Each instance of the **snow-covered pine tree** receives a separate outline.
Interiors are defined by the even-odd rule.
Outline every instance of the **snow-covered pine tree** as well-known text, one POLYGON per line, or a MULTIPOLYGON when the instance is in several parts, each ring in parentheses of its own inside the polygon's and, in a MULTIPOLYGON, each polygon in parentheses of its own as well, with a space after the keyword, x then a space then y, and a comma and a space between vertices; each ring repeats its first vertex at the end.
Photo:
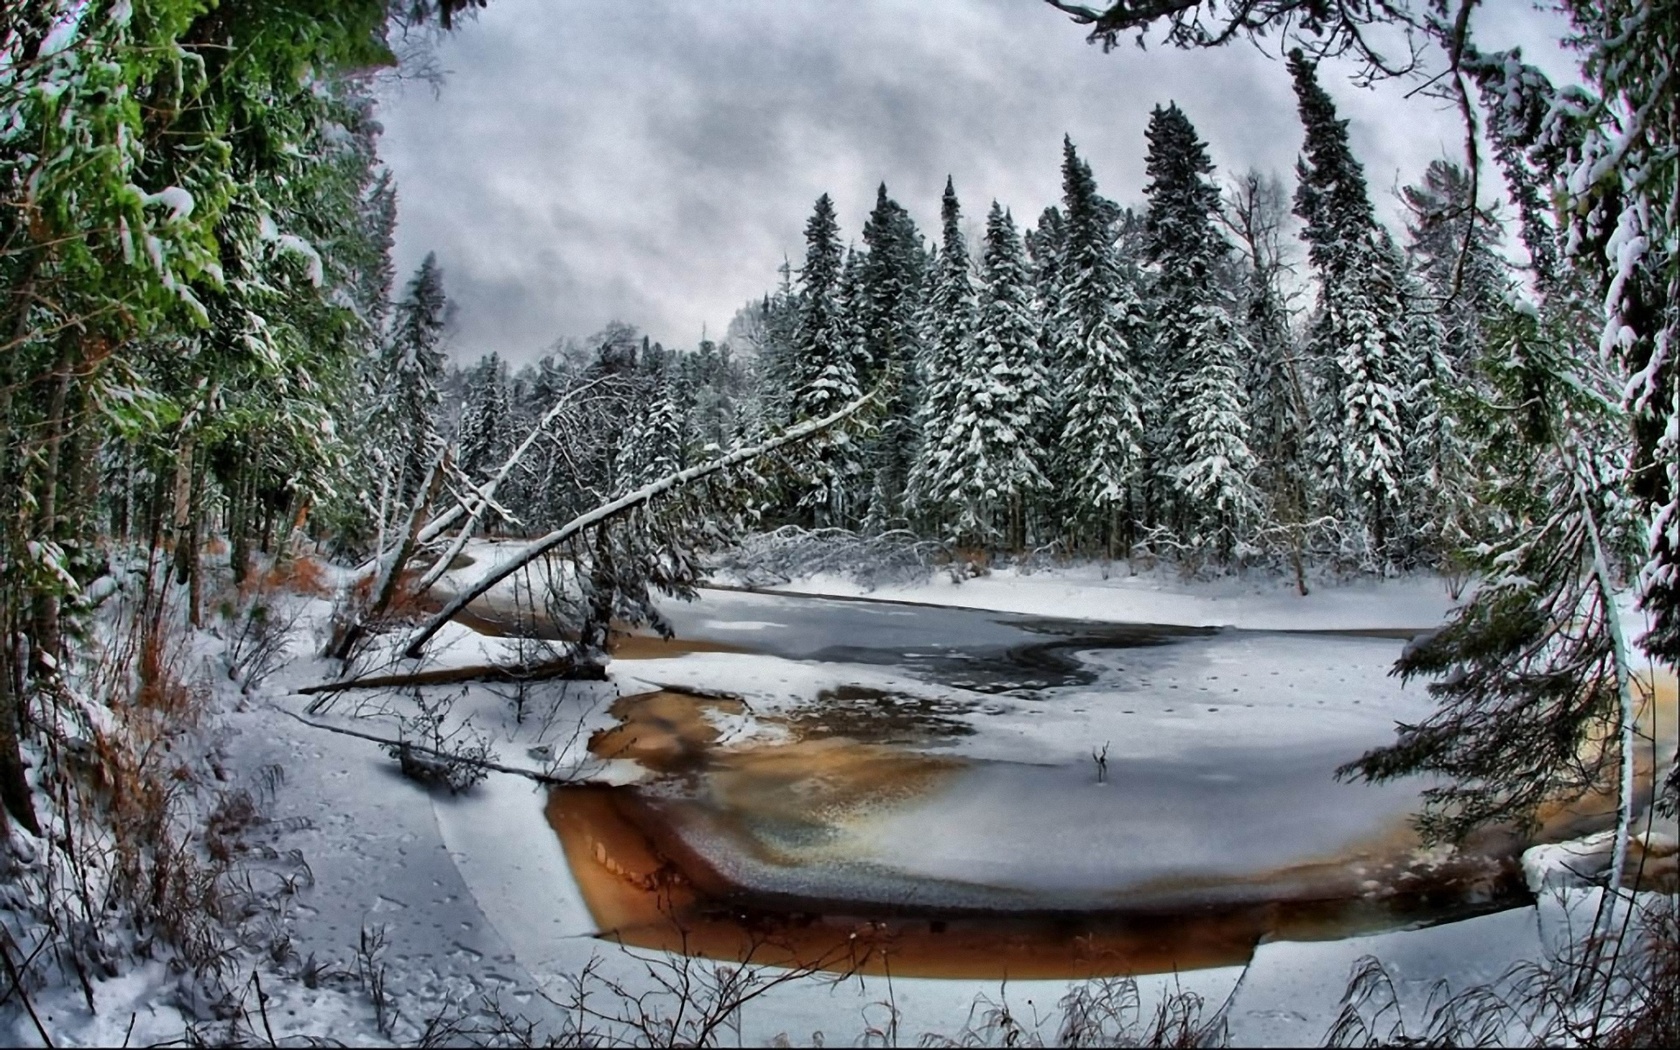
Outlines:
POLYGON ((907 211, 889 196, 884 182, 878 188, 876 203, 862 230, 866 253, 862 261, 860 314, 862 354, 867 370, 859 385, 869 389, 892 377, 885 391, 881 425, 875 434, 866 439, 862 457, 872 480, 865 526, 875 531, 904 521, 904 494, 914 459, 916 442, 915 419, 920 398, 916 367, 919 339, 919 323, 928 260, 919 233, 907 211))
POLYGON ((1315 454, 1321 508, 1342 518, 1350 530, 1363 535, 1371 558, 1385 562, 1403 509, 1404 401, 1414 369, 1406 342, 1402 268, 1398 252, 1376 222, 1362 167, 1350 150, 1345 121, 1337 118, 1334 103, 1316 80, 1316 66, 1296 48, 1288 59, 1305 133, 1294 212, 1305 221, 1303 237, 1319 281, 1318 309, 1306 347, 1315 375, 1315 454))
POLYGON ((1476 449, 1467 441, 1460 417, 1469 403, 1482 366, 1488 319, 1501 315, 1512 286, 1508 265, 1498 251, 1500 231, 1497 215, 1472 201, 1470 177, 1456 165, 1439 159, 1429 164, 1422 183, 1404 188, 1401 195, 1409 211, 1407 252, 1418 286, 1407 295, 1420 306, 1413 313, 1416 335, 1413 341, 1418 371, 1412 386, 1407 464, 1407 500, 1422 558, 1435 564, 1450 559, 1476 533, 1473 483, 1478 474, 1476 449))
POLYGON ((1422 827, 1433 837, 1456 838, 1487 822, 1530 823, 1539 804, 1612 781, 1627 736, 1621 731, 1630 679, 1628 641, 1620 625, 1615 592, 1638 558, 1638 530, 1617 490, 1625 442, 1609 375, 1573 352, 1585 334, 1576 311, 1541 310, 1515 302, 1493 319, 1484 375, 1488 394, 1477 401, 1475 424, 1484 436, 1481 492, 1492 531, 1471 553, 1482 583, 1449 624, 1408 648, 1397 665, 1403 678, 1434 677, 1427 690, 1441 702, 1437 711, 1421 723, 1401 727, 1397 743, 1368 753, 1340 773, 1382 780, 1424 771, 1445 775, 1444 783, 1426 790, 1422 827))
POLYGON ((956 360, 948 383, 953 416, 939 440, 940 486, 956 514, 950 531, 960 544, 981 545, 1001 538, 1017 551, 1024 543, 1026 498, 1046 488, 1042 450, 1035 436, 1045 407, 1030 276, 1022 242, 1010 215, 994 201, 988 216, 984 265, 984 280, 976 338, 968 354, 956 360))
POLYGON ((395 307, 392 328, 383 351, 380 369, 380 402, 378 412, 385 440, 381 447, 393 458, 387 466, 391 473, 390 507, 402 507, 418 495, 426 468, 438 444, 435 415, 441 400, 438 384, 445 367, 444 341, 449 305, 435 253, 428 253, 395 307))
POLYGON ((927 517, 949 523, 959 500, 952 459, 963 395, 961 377, 974 354, 979 305, 966 244, 960 226, 960 207, 952 180, 948 177, 941 204, 942 235, 940 250, 933 266, 920 371, 922 396, 917 419, 919 442, 908 488, 913 506, 927 517))
MULTIPOLYGON (((1032 271, 1033 308, 1038 321, 1038 357, 1045 377, 1044 396, 1046 405, 1040 419, 1036 437, 1044 453, 1047 478, 1056 478, 1055 454, 1066 417, 1066 370, 1059 356, 1062 343, 1059 331, 1062 273, 1066 242, 1066 223, 1061 209, 1053 204, 1042 211, 1034 228, 1024 234, 1023 239, 1032 271)), ((1051 486, 1032 503, 1029 517, 1050 521, 1056 519, 1060 508, 1048 505, 1057 498, 1056 485, 1053 480, 1051 486)))
POLYGON ((1141 346, 1147 326, 1141 301, 1116 258, 1110 204, 1099 196, 1089 165, 1080 159, 1070 139, 1064 139, 1063 173, 1065 240, 1056 317, 1052 326, 1058 340, 1056 356, 1064 377, 1065 417, 1054 454, 1057 467, 1054 480, 1065 502, 1060 525, 1075 545, 1099 545, 1111 556, 1130 543, 1133 519, 1129 511, 1143 467, 1141 396, 1138 381, 1142 363, 1141 346))
MULTIPOLYGON (((792 346, 797 380, 792 399, 792 419, 800 421, 827 416, 861 395, 855 347, 845 315, 841 288, 844 260, 832 199, 825 193, 819 197, 805 231, 807 250, 805 264, 799 274, 799 308, 792 346)), ((810 510, 816 523, 827 525, 846 519, 845 494, 859 470, 854 447, 841 436, 821 456, 821 475, 811 489, 800 498, 800 505, 810 510)))
POLYGON ((665 377, 630 405, 632 413, 614 455, 612 492, 620 495, 683 469, 684 433, 682 404, 674 377, 665 377))
POLYGON ((476 478, 500 465, 512 448, 513 434, 508 400, 506 367, 497 354, 492 353, 480 359, 466 374, 458 436, 458 466, 467 476, 476 478))
POLYGON ((1470 177, 1455 163, 1437 159, 1428 165, 1422 182, 1403 188, 1402 198, 1409 212, 1407 253, 1417 273, 1436 301, 1446 352, 1455 369, 1468 375, 1477 367, 1482 348, 1484 319, 1501 313, 1511 286, 1510 267, 1500 252, 1501 222, 1497 212, 1470 200, 1470 177))
POLYGON ((1172 518, 1178 525, 1182 539, 1190 548, 1228 559, 1242 531, 1251 526, 1256 504, 1252 483, 1253 457, 1247 443, 1246 402, 1241 365, 1247 350, 1218 277, 1230 248, 1214 221, 1221 212, 1219 189, 1209 177, 1214 168, 1190 121, 1175 104, 1154 108, 1146 134, 1149 144, 1146 166, 1149 175, 1146 253, 1154 272, 1154 348, 1166 381, 1165 441, 1158 447, 1171 487, 1172 518))

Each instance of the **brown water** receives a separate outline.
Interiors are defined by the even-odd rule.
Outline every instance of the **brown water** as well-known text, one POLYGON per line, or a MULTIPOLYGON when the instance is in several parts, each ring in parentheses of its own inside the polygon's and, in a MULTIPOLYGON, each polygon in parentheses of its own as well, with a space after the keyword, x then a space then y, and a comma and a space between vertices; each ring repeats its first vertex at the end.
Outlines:
POLYGON ((669 778, 653 787, 558 789, 546 810, 602 937, 628 944, 732 960, 933 977, 1079 977, 1151 972, 1242 963, 1263 937, 1328 940, 1413 922, 1464 916, 1525 901, 1513 841, 1495 836, 1450 857, 1420 851, 1410 831, 1398 824, 1342 853, 1239 878, 1171 879, 1136 886, 1108 907, 1056 907, 1001 893, 993 903, 869 899, 744 885, 694 842, 722 842, 765 865, 796 868, 802 860, 767 847, 766 824, 791 838, 924 796, 976 764, 777 721, 788 735, 772 743, 722 749, 708 712, 739 714, 744 706, 736 699, 664 691, 621 698, 612 709, 620 725, 596 735, 590 747, 600 757, 632 758, 669 778))

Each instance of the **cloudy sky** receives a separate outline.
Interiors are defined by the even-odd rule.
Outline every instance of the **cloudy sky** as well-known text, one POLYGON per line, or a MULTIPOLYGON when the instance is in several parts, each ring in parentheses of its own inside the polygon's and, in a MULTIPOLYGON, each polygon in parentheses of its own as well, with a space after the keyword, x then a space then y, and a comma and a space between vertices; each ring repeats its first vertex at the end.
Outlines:
MULTIPOLYGON (((1066 132, 1090 162, 1103 193, 1125 204, 1142 200, 1145 128, 1152 106, 1176 100, 1206 140, 1222 177, 1251 167, 1291 177, 1301 137, 1288 75, 1280 60, 1246 45, 1206 53, 1124 47, 1106 55, 1060 12, 1035 0, 495 0, 437 46, 436 60, 447 75, 439 90, 417 81, 389 84, 382 93, 383 153, 400 183, 397 266, 406 275, 428 251, 437 251, 458 310, 453 346, 463 359, 495 350, 513 361, 529 361, 559 337, 588 335, 615 319, 632 324, 668 345, 692 346, 705 326, 715 338, 742 304, 772 285, 784 256, 800 264, 804 223, 821 192, 834 196, 846 238, 856 242, 880 181, 935 236, 940 192, 949 174, 976 230, 992 198, 1011 208, 1025 226, 1059 196, 1060 141, 1066 132)), ((1347 80, 1351 67, 1323 68, 1320 79, 1337 100, 1382 211, 1394 217, 1393 187, 1415 179, 1433 157, 1462 157, 1461 125, 1441 103, 1394 85, 1362 91, 1347 80)), ((1560 21, 1522 0, 1488 0, 1478 31, 1484 48, 1519 45, 1557 78, 1572 68, 1555 47, 1560 21)))

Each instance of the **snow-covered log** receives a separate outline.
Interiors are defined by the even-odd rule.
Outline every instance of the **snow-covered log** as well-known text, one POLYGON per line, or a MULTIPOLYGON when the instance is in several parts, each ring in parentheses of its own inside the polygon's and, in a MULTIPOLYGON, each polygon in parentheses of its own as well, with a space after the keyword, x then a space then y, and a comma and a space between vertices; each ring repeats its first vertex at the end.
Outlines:
POLYGON ((502 580, 523 568, 532 561, 582 532, 692 482, 819 434, 856 414, 877 395, 872 392, 826 416, 797 425, 759 444, 735 450, 711 461, 670 474, 576 517, 560 528, 530 543, 516 556, 491 568, 473 584, 463 589, 435 616, 410 639, 404 650, 405 657, 416 658, 421 654, 427 641, 446 623, 502 580))

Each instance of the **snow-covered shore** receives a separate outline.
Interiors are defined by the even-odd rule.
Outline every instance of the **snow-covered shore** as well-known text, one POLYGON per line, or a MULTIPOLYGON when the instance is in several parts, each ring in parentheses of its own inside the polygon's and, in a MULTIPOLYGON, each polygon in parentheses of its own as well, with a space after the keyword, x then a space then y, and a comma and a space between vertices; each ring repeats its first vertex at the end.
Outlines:
POLYGON ((1257 630, 1422 630, 1441 624, 1455 603, 1452 581, 1427 573, 1386 580, 1362 579, 1344 583, 1314 583, 1302 597, 1291 578, 1267 574, 1232 576, 1206 581, 1181 581, 1165 570, 1133 575, 1123 562, 1078 564, 1030 571, 1009 565, 962 581, 941 573, 919 583, 864 587, 846 576, 823 574, 791 581, 772 590, 801 594, 852 597, 1096 621, 1191 626, 1226 626, 1257 630))

